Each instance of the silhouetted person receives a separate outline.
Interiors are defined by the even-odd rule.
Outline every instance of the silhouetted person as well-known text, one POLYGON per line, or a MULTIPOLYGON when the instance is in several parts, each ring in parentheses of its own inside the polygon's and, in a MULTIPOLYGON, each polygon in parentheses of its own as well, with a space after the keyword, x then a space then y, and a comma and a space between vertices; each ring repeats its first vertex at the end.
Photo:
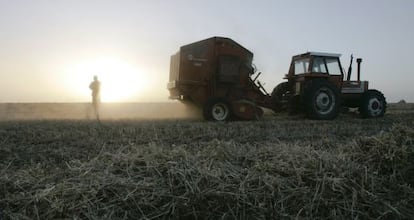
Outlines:
POLYGON ((100 81, 99 81, 97 76, 94 76, 94 78, 93 82, 90 83, 89 87, 92 91, 92 103, 95 115, 99 121, 99 114, 100 96, 100 89, 101 85, 100 81))

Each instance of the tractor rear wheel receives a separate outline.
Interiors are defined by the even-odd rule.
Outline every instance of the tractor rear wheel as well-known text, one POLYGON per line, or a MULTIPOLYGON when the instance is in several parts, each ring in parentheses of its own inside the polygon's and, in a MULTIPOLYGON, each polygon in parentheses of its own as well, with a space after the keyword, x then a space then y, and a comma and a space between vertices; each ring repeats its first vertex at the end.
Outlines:
POLYGON ((386 108, 386 101, 384 96, 380 91, 376 90, 367 90, 363 95, 361 99, 361 103, 359 108, 360 114, 361 114, 363 118, 374 118, 381 117, 385 114, 386 108))
POLYGON ((276 112, 279 112, 285 109, 286 107, 283 102, 285 98, 285 97, 289 91, 289 86, 288 82, 283 82, 279 84, 273 89, 273 90, 271 94, 271 99, 274 105, 274 109, 272 109, 276 112))
POLYGON ((219 98, 211 98, 207 103, 203 109, 203 113, 204 117, 205 120, 214 121, 228 121, 232 118, 232 114, 233 114, 231 106, 225 99, 219 98))
POLYGON ((339 97, 339 93, 337 88, 329 82, 325 80, 311 80, 308 85, 304 92, 304 100, 305 110, 308 117, 312 119, 323 120, 330 120, 336 118, 339 113, 340 102, 339 97))

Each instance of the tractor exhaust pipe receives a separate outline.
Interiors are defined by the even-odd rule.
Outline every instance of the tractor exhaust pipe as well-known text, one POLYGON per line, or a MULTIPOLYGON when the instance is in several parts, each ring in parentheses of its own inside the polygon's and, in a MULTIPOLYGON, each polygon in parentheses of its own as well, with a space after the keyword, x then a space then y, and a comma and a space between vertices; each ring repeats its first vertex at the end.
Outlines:
POLYGON ((362 58, 357 58, 356 62, 357 60, 357 81, 360 81, 360 65, 362 61, 362 58))
POLYGON ((350 60, 350 64, 348 70, 347 77, 347 81, 350 81, 351 80, 352 66, 353 58, 353 54, 351 54, 350 60))

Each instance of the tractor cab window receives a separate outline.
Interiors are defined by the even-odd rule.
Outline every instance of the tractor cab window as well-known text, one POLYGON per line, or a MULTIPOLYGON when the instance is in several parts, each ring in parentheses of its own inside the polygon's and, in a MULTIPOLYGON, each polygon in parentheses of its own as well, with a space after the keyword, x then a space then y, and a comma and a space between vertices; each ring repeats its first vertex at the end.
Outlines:
POLYGON ((304 59, 296 60, 294 62, 294 68, 295 72, 294 70, 295 75, 300 74, 307 73, 309 71, 309 67, 310 59, 308 58, 304 59))
POLYGON ((329 74, 336 75, 340 75, 342 74, 341 69, 338 58, 334 57, 329 57, 331 58, 325 58, 327 67, 329 72, 329 74))
POLYGON ((313 59, 312 72, 319 73, 328 73, 325 65, 324 58, 322 57, 314 57, 313 59))

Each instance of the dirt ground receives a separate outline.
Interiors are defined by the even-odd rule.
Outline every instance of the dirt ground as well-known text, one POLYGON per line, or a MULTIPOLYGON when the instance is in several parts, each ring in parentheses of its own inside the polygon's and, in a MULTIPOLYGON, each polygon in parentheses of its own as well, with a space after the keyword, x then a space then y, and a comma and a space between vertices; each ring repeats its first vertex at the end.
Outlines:
MULTIPOLYGON (((94 112, 90 103, 0 103, 0 120, 22 120, 73 119, 83 120, 88 119, 94 119, 94 112)), ((101 103, 100 114, 101 119, 166 119, 189 118, 196 118, 201 116, 198 109, 193 107, 176 102, 167 103, 101 103)))

